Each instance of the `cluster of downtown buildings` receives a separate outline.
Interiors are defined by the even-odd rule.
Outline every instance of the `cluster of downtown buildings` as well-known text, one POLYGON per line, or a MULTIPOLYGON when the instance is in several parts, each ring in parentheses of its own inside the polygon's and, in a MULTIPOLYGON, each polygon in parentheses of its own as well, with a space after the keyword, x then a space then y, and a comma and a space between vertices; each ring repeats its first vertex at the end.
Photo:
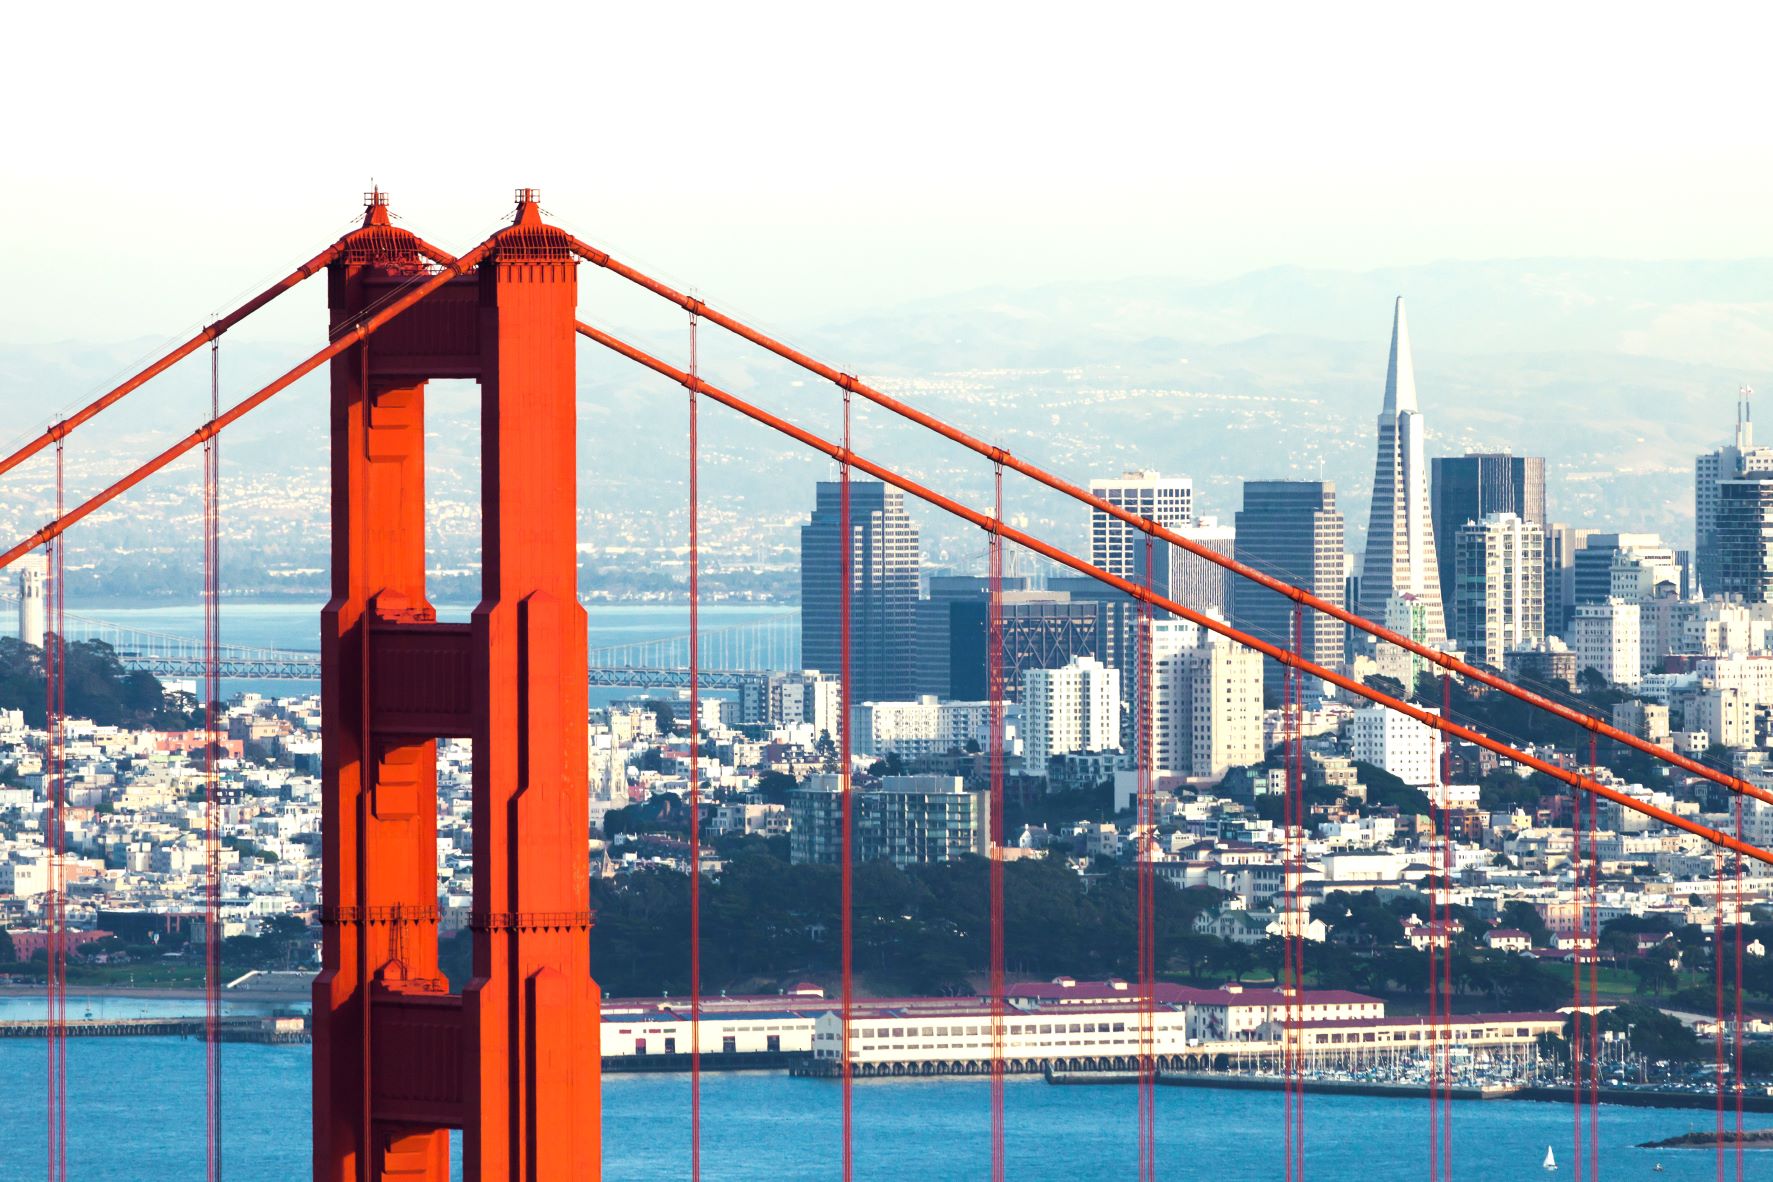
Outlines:
MULTIPOLYGON (((1678 550, 1652 534, 1572 527, 1550 519, 1545 459, 1499 452, 1430 458, 1400 300, 1376 439, 1375 485, 1363 554, 1351 557, 1334 485, 1322 480, 1248 480, 1229 520, 1200 513, 1189 479, 1139 470, 1091 482, 1097 497, 1413 638, 1537 686, 1624 690, 1611 720, 1656 743, 1722 758, 1741 777, 1773 786, 1773 448, 1755 447, 1745 397, 1732 444, 1696 459, 1696 548, 1678 550)), ((853 481, 844 536, 841 484, 823 481, 801 534, 802 670, 757 675, 734 694, 705 696, 697 728, 707 833, 786 836, 795 862, 837 861, 845 783, 854 784, 856 855, 906 866, 988 853, 992 582, 980 574, 925 572, 916 528, 898 492, 877 482, 853 481), (854 779, 836 766, 847 630, 854 779), (769 776, 794 782, 785 802, 762 789, 769 776), (844 571, 849 571, 850 622, 843 627, 844 571)), ((1159 790, 1158 836, 1149 846, 1165 879, 1224 892, 1201 932, 1248 944, 1290 932, 1325 940, 1333 925, 1282 911, 1282 833, 1257 804, 1283 787, 1262 765, 1283 734, 1281 665, 1161 609, 1147 621, 1131 596, 1087 577, 1034 572, 1002 577, 997 598, 1007 773, 1019 797, 1113 784, 1120 820, 1029 825, 1007 835, 1001 856, 1063 858, 1085 874, 1102 858, 1131 860, 1139 843, 1126 811, 1143 767, 1159 790)), ((1579 942, 1570 895, 1572 836, 1568 798, 1486 811, 1477 782, 1497 764, 1475 748, 1447 752, 1431 729, 1308 683, 1301 720, 1309 782, 1334 798, 1311 809, 1303 908, 1336 891, 1414 892, 1450 855, 1457 903, 1497 920, 1512 901, 1538 909, 1550 938, 1492 930, 1493 949, 1564 956, 1579 942), (1429 817, 1369 803, 1366 765, 1399 779, 1449 811, 1443 833, 1429 817)), ((203 873, 200 737, 72 724, 68 736, 71 916, 88 932, 195 912, 203 873)), ((230 707, 224 775, 224 927, 249 934, 269 914, 313 916, 319 905, 317 700, 246 697, 230 707)), ((1321 664, 1414 688, 1424 662, 1308 611, 1296 638, 1294 603, 1098 510, 1089 531, 1091 563, 1321 664)), ((1711 853, 1695 838, 1612 804, 1600 809, 1601 918, 1656 913, 1680 923, 1740 919, 1761 888, 1724 900, 1713 887, 1711 853)), ((691 737, 639 697, 594 711, 587 724, 592 815, 688 789, 691 737)), ((0 721, 0 925, 25 935, 39 920, 49 873, 41 846, 42 736, 14 713, 0 721)), ((468 922, 470 774, 466 743, 439 744, 438 865, 444 930, 468 922)), ((593 833, 595 874, 688 868, 686 831, 593 833)), ((1699 818, 1716 803, 1680 778, 1635 785, 1596 769, 1626 794, 1699 818)), ((42 643, 42 571, 20 571, 20 637, 42 643)), ((1773 813, 1745 801, 1747 839, 1773 845, 1773 813)), ((1535 755, 1580 767, 1585 751, 1540 745, 1535 755)))

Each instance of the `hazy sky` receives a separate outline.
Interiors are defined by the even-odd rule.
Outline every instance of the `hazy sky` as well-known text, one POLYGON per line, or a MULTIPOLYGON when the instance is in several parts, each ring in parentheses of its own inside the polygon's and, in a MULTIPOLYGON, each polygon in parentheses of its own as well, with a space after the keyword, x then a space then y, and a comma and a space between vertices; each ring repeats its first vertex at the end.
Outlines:
MULTIPOLYGON (((1162 273, 1209 278, 1280 263, 1362 268, 1444 259, 1506 256, 1733 257, 1770 254, 1773 166, 1767 7, 1509 5, 981 5, 941 4, 422 4, 12 5, 5 20, 11 50, 0 86, 6 117, 0 342, 166 337, 285 270, 347 227, 372 176, 410 227, 440 243, 465 247, 505 217, 514 186, 538 185, 551 215, 580 234, 781 326, 976 286, 1162 273)), ((283 316, 316 316, 318 287, 283 316)))

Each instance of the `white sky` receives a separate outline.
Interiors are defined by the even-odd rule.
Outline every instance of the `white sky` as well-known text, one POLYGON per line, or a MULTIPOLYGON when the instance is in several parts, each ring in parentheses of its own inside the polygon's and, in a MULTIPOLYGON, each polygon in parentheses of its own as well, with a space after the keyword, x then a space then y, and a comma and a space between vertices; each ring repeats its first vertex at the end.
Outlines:
POLYGON ((253 4, 12 4, 0 98, 7 128, 0 183, 0 342, 169 336, 303 259, 352 221, 372 175, 411 229, 459 250, 505 216, 514 186, 539 185, 545 208, 568 229, 782 326, 977 286, 1162 273, 1209 278, 1280 263, 1366 268, 1458 256, 1745 257, 1772 253, 1773 149, 1767 6, 1108 4, 575 3, 567 5, 253 4))

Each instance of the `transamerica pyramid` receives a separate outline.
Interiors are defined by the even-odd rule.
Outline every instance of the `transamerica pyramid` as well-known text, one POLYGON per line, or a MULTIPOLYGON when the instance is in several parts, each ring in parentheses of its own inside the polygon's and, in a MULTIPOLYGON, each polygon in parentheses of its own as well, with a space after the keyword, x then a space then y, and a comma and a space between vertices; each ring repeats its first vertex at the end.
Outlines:
POLYGON ((1418 405, 1404 302, 1400 295, 1396 301, 1383 408, 1378 420, 1378 445, 1369 525, 1362 567, 1358 609, 1361 617, 1383 623, 1389 601, 1400 592, 1410 594, 1426 605, 1424 641, 1437 645, 1446 644, 1445 616, 1441 600, 1429 500, 1424 421, 1418 405))

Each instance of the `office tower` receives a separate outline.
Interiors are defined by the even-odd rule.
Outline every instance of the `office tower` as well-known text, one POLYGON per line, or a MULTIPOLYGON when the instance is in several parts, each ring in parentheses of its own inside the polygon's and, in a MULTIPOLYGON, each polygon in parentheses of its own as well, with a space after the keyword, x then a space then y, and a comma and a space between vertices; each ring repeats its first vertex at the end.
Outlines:
POLYGON ((1542 457, 1512 455, 1508 453, 1471 453, 1457 457, 1438 457, 1431 460, 1431 512, 1441 593, 1450 636, 1460 635, 1455 600, 1455 576, 1453 554, 1456 533, 1468 522, 1480 522, 1493 513, 1510 513, 1543 529, 1547 524, 1546 508, 1545 461, 1542 457))
POLYGON ((1679 554, 1653 533, 1605 533, 1591 532, 1582 548, 1574 554, 1573 599, 1576 605, 1603 603, 1614 598, 1633 602, 1654 595, 1664 584, 1683 597, 1686 593, 1686 569, 1679 554))
MULTIPOLYGON (((1237 560, 1269 575, 1294 584, 1339 607, 1343 602, 1344 522, 1336 508, 1334 484, 1320 481, 1245 481, 1242 506, 1235 518, 1237 560)), ((1291 647, 1294 601, 1240 578, 1233 589, 1233 622, 1254 635, 1284 648, 1291 647)), ((1304 655, 1319 664, 1334 665, 1342 660, 1345 624, 1308 609, 1303 615, 1304 655)), ((1278 696, 1285 667, 1278 662, 1264 661, 1265 692, 1278 696)))
POLYGON ((1577 660, 1578 677, 1591 668, 1613 685, 1630 688, 1641 683, 1641 661, 1639 603, 1608 598, 1605 602, 1578 604, 1575 609, 1573 646, 1577 660))
MULTIPOLYGON (((1165 477, 1149 471, 1128 471, 1117 479, 1092 479, 1090 489, 1093 494, 1141 518, 1147 518, 1166 528, 1177 529, 1193 521, 1193 489, 1189 477, 1165 477)), ((1142 581, 1145 532, 1099 509, 1091 509, 1091 564, 1120 577, 1142 581)), ((1156 542, 1153 558, 1168 548, 1166 543, 1156 542)), ((1154 571, 1154 581, 1167 567, 1167 560, 1154 571)))
POLYGON ((1468 660, 1501 670, 1508 651, 1535 646, 1544 637, 1544 537, 1541 525, 1510 512, 1498 512, 1462 526, 1453 537, 1455 639, 1468 660))
POLYGON ((1438 639, 1447 636, 1428 495, 1428 474, 1425 456, 1425 425, 1418 403, 1403 299, 1397 298, 1383 408, 1378 421, 1378 441, 1372 502, 1361 577, 1359 614, 1370 620, 1382 620, 1387 601, 1399 591, 1414 594, 1426 604, 1429 630, 1438 639))
POLYGON ((26 645, 37 648, 43 648, 47 630, 47 595, 48 561, 46 556, 40 553, 32 553, 20 558, 15 565, 18 572, 17 582, 18 602, 18 637, 26 645))
POLYGON ((1595 531, 1555 523, 1546 527, 1544 544, 1546 569, 1544 584, 1546 600, 1545 622, 1547 631, 1560 636, 1568 636, 1575 603, 1575 554, 1586 546, 1590 537, 1595 531))
POLYGON ((1705 589, 1710 593, 1738 597, 1745 603, 1766 603, 1773 600, 1773 475, 1716 481, 1718 504, 1712 543, 1714 579, 1705 589))
MULTIPOLYGON (((1099 607, 1093 601, 1075 601, 1067 591, 1004 591, 1000 606, 1001 669, 1006 700, 1019 701, 1026 669, 1062 667, 1075 657, 1086 656, 1106 660, 1099 607)), ((983 700, 990 695, 988 676, 989 602, 984 598, 955 601, 950 608, 950 693, 958 699, 983 700)))
MULTIPOLYGON (((942 697, 956 696, 951 681, 951 636, 953 631, 952 608, 957 603, 987 604, 990 591, 989 577, 970 575, 932 575, 928 580, 928 595, 918 601, 916 615, 916 689, 919 694, 932 694, 942 697)), ((1001 581, 1002 591, 1009 592, 1026 590, 1027 577, 1005 575, 1001 581)))
MULTIPOLYGON (((918 533, 904 509, 902 493, 879 482, 852 480, 850 493, 851 671, 850 701, 901 700, 914 696, 916 651, 914 628, 919 579, 918 533)), ((801 531, 802 665, 842 677, 841 606, 844 543, 840 534, 840 482, 818 482, 814 512, 801 531)))
POLYGON ((1700 589, 1706 594, 1718 594, 1721 574, 1717 535, 1722 482, 1773 471, 1773 448, 1757 447, 1753 443, 1751 398, 1753 390, 1745 386, 1739 390, 1733 444, 1695 458, 1695 561, 1700 589))
POLYGON ((1185 621, 1156 621, 1153 626, 1153 761, 1158 775, 1203 780, 1221 778, 1230 768, 1259 763, 1263 757, 1263 658, 1256 651, 1185 621))
MULTIPOLYGON (((1168 570, 1161 573, 1169 597, 1193 609, 1228 616, 1233 588, 1238 578, 1222 566, 1177 546, 1169 546, 1168 570)), ((1205 517, 1176 529, 1179 534, 1208 549, 1228 557, 1235 557, 1236 530, 1232 524, 1221 524, 1215 517, 1205 517)))
POLYGON ((1024 771, 1044 776, 1050 759, 1055 755, 1116 750, 1121 746, 1121 692, 1119 672, 1090 657, 1076 657, 1060 668, 1029 668, 1021 676, 1021 710, 1024 771))

